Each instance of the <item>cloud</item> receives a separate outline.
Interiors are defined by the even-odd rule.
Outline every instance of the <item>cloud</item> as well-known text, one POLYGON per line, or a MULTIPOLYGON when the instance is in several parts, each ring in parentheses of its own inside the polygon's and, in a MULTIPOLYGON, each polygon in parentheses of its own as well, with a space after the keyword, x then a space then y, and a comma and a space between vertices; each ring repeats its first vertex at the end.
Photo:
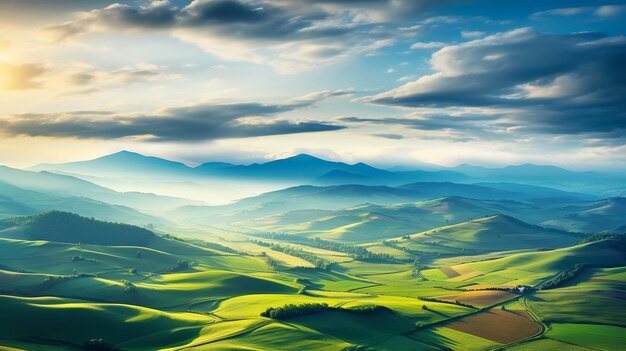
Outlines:
POLYGON ((105 8, 75 13, 73 20, 44 29, 54 42, 61 42, 96 32, 145 31, 165 31, 182 40, 198 46, 207 52, 225 60, 245 61, 261 64, 269 64, 281 73, 290 73, 321 65, 329 65, 351 56, 371 54, 394 43, 399 35, 396 25, 423 12, 451 1, 420 0, 356 0, 349 3, 333 0, 306 1, 302 0, 195 0, 185 6, 177 7, 168 1, 153 1, 142 7, 116 3, 105 8))
POLYGON ((507 110, 511 117, 517 119, 520 128, 539 132, 561 134, 598 133, 614 138, 623 138, 626 127, 626 72, 621 68, 626 60, 626 37, 609 37, 595 33, 578 33, 566 35, 544 34, 527 28, 523 28, 490 36, 458 45, 444 47, 431 56, 431 66, 436 72, 389 91, 365 98, 368 103, 405 107, 442 109, 457 108, 486 108, 507 110))
POLYGON ((191 142, 230 138, 242 138, 275 135, 331 131, 345 128, 344 126, 316 121, 292 121, 273 117, 279 114, 312 106, 318 101, 335 95, 331 93, 321 93, 317 95, 310 95, 280 104, 265 104, 254 102, 220 103, 208 103, 163 109, 152 113, 137 113, 127 114, 104 111, 83 111, 52 113, 34 113, 5 116, 0 119, 0 131, 7 135, 38 136, 87 139, 111 139, 128 138, 159 142, 170 141, 191 142))
POLYGON ((534 19, 549 16, 572 16, 584 14, 592 14, 597 17, 603 18, 612 17, 626 11, 626 6, 622 5, 603 5, 605 6, 591 7, 581 7, 561 8, 557 8, 539 12, 533 13, 530 17, 534 19))
POLYGON ((47 71, 44 67, 38 64, 29 63, 23 64, 12 64, 0 61, 0 90, 24 90, 40 87, 40 82, 38 79, 47 71))
POLYGON ((67 82, 73 86, 102 85, 110 85, 119 84, 125 86, 132 84, 144 82, 178 78, 180 76, 167 71, 167 67, 146 63, 139 63, 108 71, 95 69, 89 66, 75 70, 71 73, 67 73, 67 82))
POLYGON ((481 37, 485 35, 485 33, 480 31, 468 31, 464 30, 461 32, 461 36, 464 38, 476 38, 481 37))
POLYGON ((400 140, 404 138, 404 136, 400 134, 388 133, 374 133, 376 134, 371 134, 372 136, 387 139, 396 140, 400 140))
MULTIPOLYGON (((424 139, 428 138, 433 139, 443 139, 451 141, 455 141, 486 140, 490 139, 497 140, 501 139, 503 134, 508 134, 509 139, 511 137, 509 128, 514 126, 507 121, 491 115, 483 115, 472 113, 457 113, 453 114, 435 113, 421 113, 398 117, 371 118, 349 117, 345 117, 337 119, 342 123, 367 125, 373 126, 396 127, 407 128, 419 131, 424 131, 420 137, 424 139)), ((378 133, 372 135, 394 139, 402 139, 403 135, 392 133, 378 133)))
POLYGON ((621 13, 626 11, 626 6, 624 5, 621 6, 617 5, 604 5, 606 6, 601 6, 597 8, 594 12, 594 15, 601 17, 610 17, 615 16, 621 13))
POLYGON ((410 48, 413 49, 424 49, 441 48, 447 45, 449 45, 448 44, 441 42, 419 42, 412 44, 410 48))

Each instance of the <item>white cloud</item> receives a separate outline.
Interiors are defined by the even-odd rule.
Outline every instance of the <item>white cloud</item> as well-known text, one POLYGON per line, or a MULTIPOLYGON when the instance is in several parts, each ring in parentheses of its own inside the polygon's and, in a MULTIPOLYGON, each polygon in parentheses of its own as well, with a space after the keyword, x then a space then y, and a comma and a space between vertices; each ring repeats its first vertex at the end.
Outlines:
POLYGON ((465 38, 476 38, 481 37, 485 35, 485 33, 480 31, 469 31, 463 30, 461 33, 462 37, 465 38))
POLYGON ((625 11, 626 10, 626 6, 624 5, 621 6, 617 5, 604 5, 606 6, 601 6, 597 8, 594 12, 594 15, 601 17, 608 17, 615 16, 625 11))

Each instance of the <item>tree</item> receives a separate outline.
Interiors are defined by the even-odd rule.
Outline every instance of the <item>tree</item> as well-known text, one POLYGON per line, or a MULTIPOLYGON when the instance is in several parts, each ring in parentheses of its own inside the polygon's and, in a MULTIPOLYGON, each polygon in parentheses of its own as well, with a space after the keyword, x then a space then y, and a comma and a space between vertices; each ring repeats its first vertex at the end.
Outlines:
POLYGON ((177 265, 175 269, 176 270, 185 270, 189 268, 190 266, 189 262, 185 260, 179 260, 177 261, 177 265))

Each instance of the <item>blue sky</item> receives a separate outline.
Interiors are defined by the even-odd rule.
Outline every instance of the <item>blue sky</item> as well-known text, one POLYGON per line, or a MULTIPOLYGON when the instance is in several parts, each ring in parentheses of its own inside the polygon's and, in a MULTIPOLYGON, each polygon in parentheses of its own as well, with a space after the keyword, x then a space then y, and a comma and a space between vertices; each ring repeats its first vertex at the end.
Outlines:
POLYGON ((576 169, 626 169, 626 71, 622 68, 626 55, 626 6, 614 1, 551 1, 319 0, 278 0, 112 1, 8 0, 0 3, 0 162, 23 167, 43 161, 58 162, 95 157, 124 149, 180 160, 192 164, 209 160, 244 162, 269 160, 302 152, 349 162, 364 161, 379 165, 434 163, 449 166, 465 163, 493 166, 530 162, 559 165, 576 169))

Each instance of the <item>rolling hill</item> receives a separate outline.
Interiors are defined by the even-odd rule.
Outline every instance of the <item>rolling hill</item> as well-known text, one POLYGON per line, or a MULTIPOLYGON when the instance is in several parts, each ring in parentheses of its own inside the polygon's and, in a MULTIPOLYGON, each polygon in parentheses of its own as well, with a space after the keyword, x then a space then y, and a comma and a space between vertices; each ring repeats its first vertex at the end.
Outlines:
MULTIPOLYGON (((492 200, 533 201, 533 203, 543 205, 554 204, 554 193, 560 194, 557 203, 562 203, 563 198, 578 199, 579 195, 546 188, 544 199, 537 192, 526 196, 521 190, 525 186, 519 185, 519 192, 511 192, 483 186, 442 182, 428 183, 413 183, 398 187, 358 185, 316 186, 307 185, 288 188, 263 194, 253 197, 242 199, 231 204, 220 206, 184 206, 179 208, 171 213, 175 217, 187 219, 207 219, 210 215, 212 222, 217 223, 227 221, 234 222, 264 217, 297 210, 334 210, 366 204, 386 205, 419 201, 436 198, 455 196, 474 196, 479 199, 492 200)), ((483 215, 491 212, 481 211, 483 215)))
POLYGON ((114 246, 147 246, 150 241, 157 237, 154 233, 146 229, 131 225, 107 222, 91 219, 66 212, 52 211, 33 216, 4 219, 0 221, 0 225, 3 237, 8 238, 28 240, 40 240, 70 243, 79 243, 114 246))
POLYGON ((110 246, 130 246, 143 247, 176 254, 185 252, 189 255, 213 255, 217 254, 232 255, 232 253, 198 246, 180 239, 174 239, 158 235, 147 229, 129 224, 108 222, 93 219, 66 212, 56 211, 51 211, 32 216, 9 218, 0 220, 0 238, 31 241, 47 241, 59 243, 65 243, 110 246))
POLYGON ((115 221, 121 221, 134 224, 144 225, 149 223, 154 224, 160 224, 168 222, 163 219, 142 213, 126 206, 114 205, 84 197, 57 197, 37 192, 22 189, 4 182, 0 182, 0 218, 31 215, 46 211, 55 210, 70 212, 89 217, 94 217, 102 220, 115 221))
POLYGON ((414 243, 478 251, 500 251, 539 248, 555 248, 569 246, 581 240, 581 235, 549 229, 526 223, 509 216, 499 214, 429 230, 418 234, 410 235, 407 240, 414 243))
POLYGON ((339 210, 298 210, 236 223, 238 226, 247 228, 252 231, 261 231, 280 232, 319 237, 327 239, 354 242, 368 242, 390 238, 455 223, 462 222, 494 213, 513 214, 521 215, 536 222, 540 221, 542 217, 536 217, 537 207, 517 202, 507 201, 477 200, 453 196, 431 200, 382 206, 367 204, 339 210))
MULTIPOLYGON (((0 165, 0 185, 10 185, 28 191, 44 194, 55 198, 84 197, 111 204, 125 206, 140 210, 155 211, 171 210, 176 207, 193 204, 198 204, 202 202, 173 197, 163 196, 148 193, 130 192, 118 192, 72 176, 51 173, 46 171, 36 172, 20 170, 0 165)), ((22 192, 15 196, 14 200, 23 201, 31 197, 22 192)))
POLYGON ((554 218, 544 221, 542 225, 568 230, 591 233, 600 232, 607 232, 624 233, 626 225, 626 198, 620 197, 616 197, 597 201, 577 203, 562 207, 557 210, 557 214, 554 218))

